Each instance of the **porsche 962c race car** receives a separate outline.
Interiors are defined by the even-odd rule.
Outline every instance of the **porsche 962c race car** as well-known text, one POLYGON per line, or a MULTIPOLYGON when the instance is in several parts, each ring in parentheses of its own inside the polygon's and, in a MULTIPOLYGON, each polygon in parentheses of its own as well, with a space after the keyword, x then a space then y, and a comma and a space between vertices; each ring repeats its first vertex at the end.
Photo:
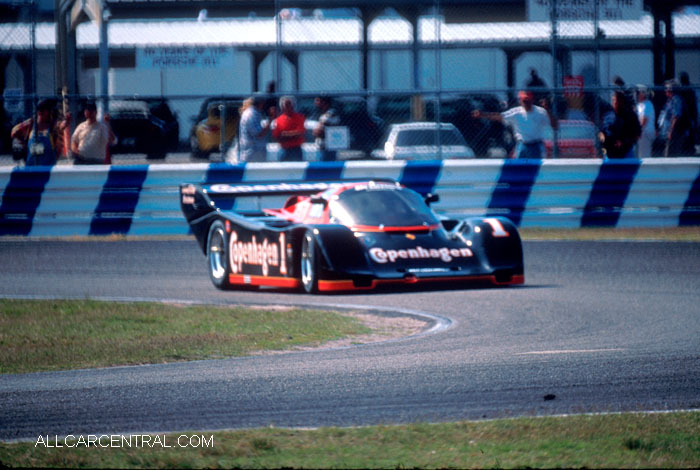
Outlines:
POLYGON ((520 284, 524 282, 522 246, 517 229, 508 219, 497 217, 446 218, 432 211, 429 204, 438 200, 436 195, 423 196, 391 180, 370 181, 302 182, 286 183, 184 184, 180 186, 181 208, 201 248, 207 257, 210 277, 216 288, 227 289, 237 286, 271 286, 281 288, 299 288, 309 293, 371 289, 384 284, 408 284, 435 281, 455 282, 488 281, 497 285, 520 284), (270 197, 287 199, 280 208, 261 208, 261 202, 270 197))

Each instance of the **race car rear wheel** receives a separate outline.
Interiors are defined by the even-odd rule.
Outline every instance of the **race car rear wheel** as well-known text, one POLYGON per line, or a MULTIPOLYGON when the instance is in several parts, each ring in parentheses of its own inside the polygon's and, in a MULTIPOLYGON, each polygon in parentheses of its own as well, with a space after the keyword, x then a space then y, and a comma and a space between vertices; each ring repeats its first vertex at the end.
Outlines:
POLYGON ((307 293, 318 293, 318 248, 315 239, 311 230, 307 230, 302 241, 301 256, 301 274, 302 286, 307 293))
POLYGON ((229 281, 229 274, 227 250, 227 236, 224 225, 220 220, 216 220, 210 227, 208 235, 207 250, 207 254, 210 278, 215 286, 220 289, 228 289, 232 286, 229 281))

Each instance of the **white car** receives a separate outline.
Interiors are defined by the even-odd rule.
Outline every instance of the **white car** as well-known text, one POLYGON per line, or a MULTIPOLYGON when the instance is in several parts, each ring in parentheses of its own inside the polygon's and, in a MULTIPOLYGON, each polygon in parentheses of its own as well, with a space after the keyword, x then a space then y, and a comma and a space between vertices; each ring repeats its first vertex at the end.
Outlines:
POLYGON ((378 149, 372 152, 372 158, 392 160, 421 160, 473 158, 475 154, 467 144, 464 138, 456 127, 450 123, 420 122, 391 124, 383 149, 378 149))

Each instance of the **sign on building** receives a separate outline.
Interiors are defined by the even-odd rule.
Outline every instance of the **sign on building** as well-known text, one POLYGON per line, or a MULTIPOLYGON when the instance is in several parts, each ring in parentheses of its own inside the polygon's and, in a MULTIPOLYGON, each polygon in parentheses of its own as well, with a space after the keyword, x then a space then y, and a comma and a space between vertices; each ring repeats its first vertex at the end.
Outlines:
POLYGON ((153 68, 158 69, 199 68, 234 68, 234 48, 223 46, 204 47, 196 46, 192 47, 188 46, 174 47, 149 46, 145 47, 137 48, 136 55, 137 67, 146 69, 153 68))
MULTIPOLYGON (((643 0, 555 0, 558 21, 593 21, 595 17, 595 6, 598 2, 598 17, 599 21, 616 20, 638 20, 643 12, 643 0)), ((551 21, 552 0, 528 0, 527 4, 529 21, 551 21)))

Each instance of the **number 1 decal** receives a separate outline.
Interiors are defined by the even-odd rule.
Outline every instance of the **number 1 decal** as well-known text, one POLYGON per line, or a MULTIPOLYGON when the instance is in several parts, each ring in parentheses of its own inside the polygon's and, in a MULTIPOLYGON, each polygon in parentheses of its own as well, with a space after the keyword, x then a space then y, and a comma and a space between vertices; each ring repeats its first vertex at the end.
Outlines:
POLYGON ((508 237, 509 233, 505 229, 499 220, 495 218, 485 218, 483 221, 490 225, 493 230, 493 237, 508 237))

